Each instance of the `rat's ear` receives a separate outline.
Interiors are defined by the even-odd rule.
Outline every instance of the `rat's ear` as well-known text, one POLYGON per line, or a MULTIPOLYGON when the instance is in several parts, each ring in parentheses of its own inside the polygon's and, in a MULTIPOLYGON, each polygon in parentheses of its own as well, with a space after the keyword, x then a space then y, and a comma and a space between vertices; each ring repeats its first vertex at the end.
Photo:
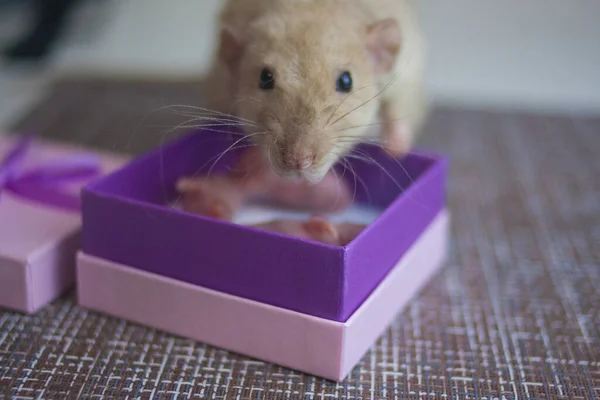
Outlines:
POLYGON ((378 21, 367 28, 367 48, 371 57, 372 63, 376 73, 386 73, 391 71, 395 64, 397 56, 400 50, 402 37, 401 31, 397 21, 391 18, 378 21))
POLYGON ((220 34, 219 53, 220 58, 230 69, 234 70, 238 68, 241 59, 244 51, 244 47, 241 39, 237 32, 232 28, 228 26, 224 26, 221 30, 220 34))

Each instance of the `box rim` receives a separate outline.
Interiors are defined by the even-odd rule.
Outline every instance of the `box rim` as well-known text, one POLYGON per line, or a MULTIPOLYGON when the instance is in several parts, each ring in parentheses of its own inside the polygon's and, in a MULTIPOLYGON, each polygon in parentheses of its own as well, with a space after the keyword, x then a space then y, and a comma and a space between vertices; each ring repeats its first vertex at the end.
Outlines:
MULTIPOLYGON (((341 251, 345 253, 350 249, 358 238, 367 235, 373 230, 373 226, 383 219, 387 218, 393 205, 402 199, 408 197, 418 181, 425 179, 430 179, 438 173, 442 173, 447 169, 448 157, 440 153, 418 149, 411 151, 408 155, 431 161, 431 165, 415 180, 411 178, 411 182, 407 189, 398 194, 365 229, 351 242, 345 245, 333 245, 310 239, 300 238, 294 236, 241 224, 235 222, 215 219, 177 209, 167 204, 159 204, 152 202, 140 200, 117 193, 105 190, 100 187, 105 180, 113 178, 117 174, 150 160, 165 150, 181 145, 181 142, 193 141, 196 135, 200 134, 202 130, 195 130, 181 137, 175 139, 161 147, 155 148, 133 159, 111 172, 85 185, 81 190, 82 202, 88 196, 104 199, 109 199, 123 203, 135 205, 139 207, 169 214, 186 216, 197 221, 211 221, 223 226, 234 226, 239 229, 261 235, 282 238, 332 250, 341 251)), ((398 159, 399 164, 402 159, 398 159)))

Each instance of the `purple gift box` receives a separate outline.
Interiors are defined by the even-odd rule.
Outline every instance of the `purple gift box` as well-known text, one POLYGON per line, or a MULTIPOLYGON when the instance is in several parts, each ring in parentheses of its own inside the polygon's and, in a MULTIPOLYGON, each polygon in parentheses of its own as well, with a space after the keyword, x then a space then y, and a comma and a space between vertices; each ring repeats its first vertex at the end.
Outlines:
POLYGON ((149 153, 86 187, 83 193, 83 254, 220 292, 304 314, 339 322, 347 321, 445 207, 446 160, 441 156, 412 153, 400 163, 376 148, 365 148, 361 153, 369 156, 351 160, 352 172, 339 170, 355 192, 357 201, 383 210, 380 216, 346 247, 333 246, 194 215, 178 210, 171 206, 177 196, 173 186, 179 177, 224 172, 237 158, 240 151, 230 151, 213 166, 219 155, 231 145, 231 139, 221 133, 198 131, 149 153))

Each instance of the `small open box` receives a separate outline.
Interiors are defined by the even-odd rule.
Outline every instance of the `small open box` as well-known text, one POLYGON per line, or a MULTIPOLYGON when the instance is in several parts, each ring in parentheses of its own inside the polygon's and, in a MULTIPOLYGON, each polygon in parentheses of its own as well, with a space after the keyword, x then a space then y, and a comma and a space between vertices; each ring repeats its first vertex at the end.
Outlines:
POLYGON ((78 261, 79 302, 83 306, 255 357, 335 380, 342 379, 390 321, 441 265, 445 257, 448 219, 445 209, 446 162, 441 156, 410 154, 401 163, 375 148, 363 148, 364 161, 352 158, 351 172, 340 169, 339 174, 352 186, 359 204, 380 209, 380 214, 355 240, 345 247, 333 246, 182 212, 171 205, 178 198, 173 186, 179 177, 222 172, 235 162, 238 151, 229 151, 213 166, 219 155, 233 143, 221 133, 200 130, 141 157, 110 175, 86 187, 83 193, 83 248, 78 261))
MULTIPOLYGON (((347 247, 332 246, 185 213, 170 206, 176 198, 174 184, 179 177, 205 174, 211 167, 212 161, 232 144, 221 134, 203 131, 194 133, 146 155, 84 189, 83 196, 83 251, 88 255, 233 295, 340 322, 346 321, 375 288, 445 206, 446 163, 444 159, 432 156, 412 154, 401 163, 372 149, 367 150, 377 163, 353 160, 353 172, 341 173, 356 190, 356 201, 385 210, 347 247)), ((226 154, 213 169, 212 174, 222 171, 235 160, 239 153, 232 151, 226 154)))

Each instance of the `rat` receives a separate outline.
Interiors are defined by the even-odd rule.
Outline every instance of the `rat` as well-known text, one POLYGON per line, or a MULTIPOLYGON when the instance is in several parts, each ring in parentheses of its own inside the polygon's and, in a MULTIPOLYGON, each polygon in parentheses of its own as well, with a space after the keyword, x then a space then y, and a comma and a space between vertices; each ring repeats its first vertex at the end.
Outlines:
POLYGON ((275 203, 289 208, 306 210, 313 212, 333 212, 340 211, 348 207, 352 202, 352 194, 348 185, 330 170, 318 184, 311 184, 303 180, 283 180, 266 164, 261 162, 262 154, 259 148, 252 148, 242 152, 240 157, 230 170, 226 173, 203 177, 182 177, 176 183, 176 189, 181 196, 182 208, 186 211, 218 219, 231 221, 242 206, 249 201, 275 203))
POLYGON ((218 42, 210 69, 205 78, 207 108, 223 115, 231 115, 249 124, 241 124, 253 143, 262 148, 265 155, 264 162, 282 178, 300 178, 312 183, 321 181, 334 164, 347 155, 360 143, 378 144, 394 157, 401 157, 409 151, 427 115, 427 102, 423 87, 423 70, 426 47, 417 19, 414 0, 226 0, 218 20, 218 42))

